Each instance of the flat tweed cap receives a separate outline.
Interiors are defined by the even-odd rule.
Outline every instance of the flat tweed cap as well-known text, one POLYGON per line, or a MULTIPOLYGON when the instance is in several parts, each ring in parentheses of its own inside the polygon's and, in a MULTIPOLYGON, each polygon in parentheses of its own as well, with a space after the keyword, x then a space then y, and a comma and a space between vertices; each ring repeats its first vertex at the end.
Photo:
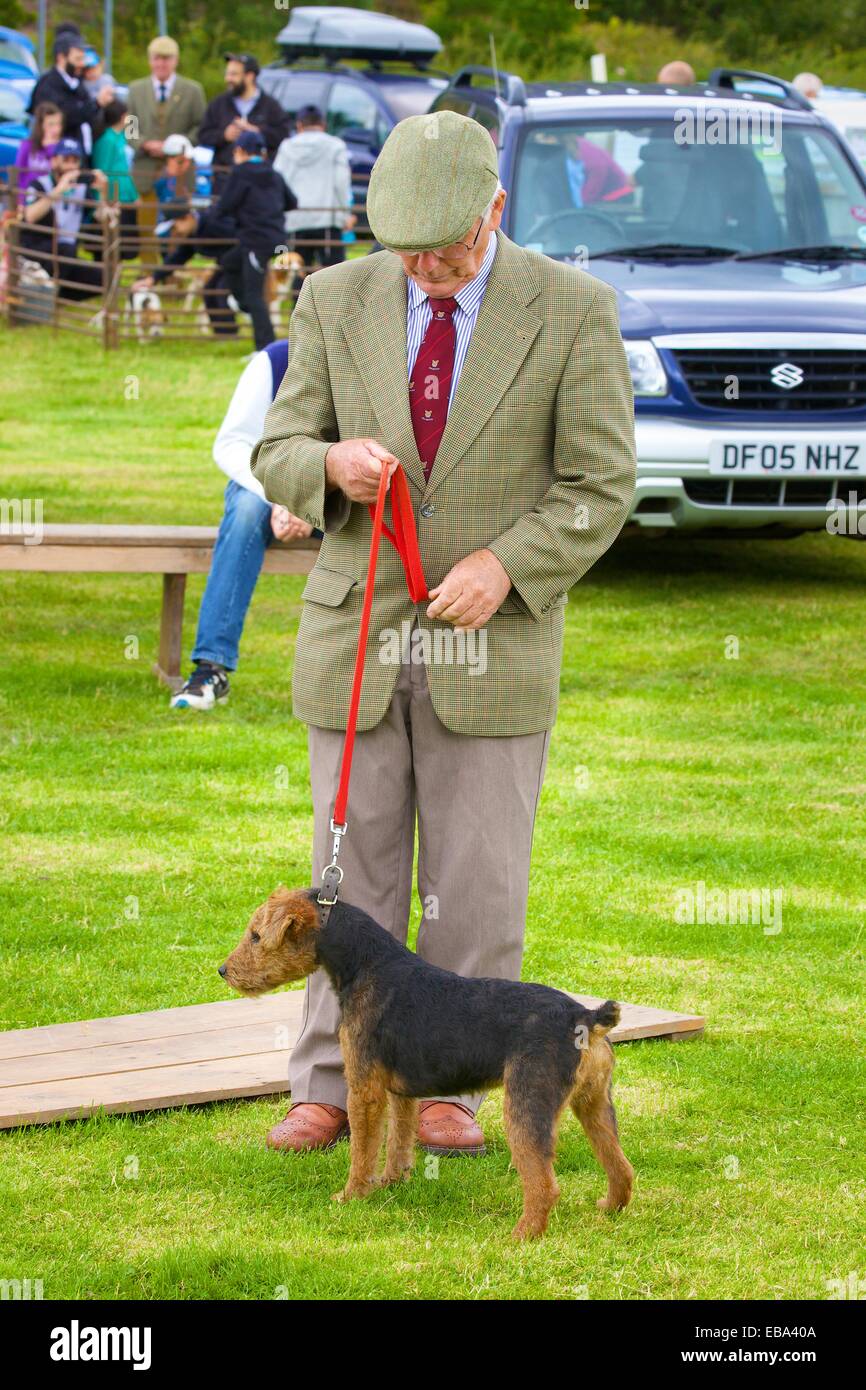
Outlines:
POLYGON ((367 195, 367 217, 376 239, 388 249, 407 251, 441 248, 461 240, 493 199, 498 183, 498 165, 496 148, 488 131, 473 119, 452 111, 443 111, 404 118, 392 129, 372 170, 367 195))

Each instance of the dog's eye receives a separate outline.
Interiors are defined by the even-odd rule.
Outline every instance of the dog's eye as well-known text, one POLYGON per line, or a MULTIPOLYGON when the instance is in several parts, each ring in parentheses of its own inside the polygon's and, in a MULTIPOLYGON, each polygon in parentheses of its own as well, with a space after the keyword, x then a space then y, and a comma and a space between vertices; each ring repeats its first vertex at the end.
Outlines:
POLYGON ((251 935, 251 942, 258 944, 260 941, 260 936, 258 932, 252 930, 251 935))

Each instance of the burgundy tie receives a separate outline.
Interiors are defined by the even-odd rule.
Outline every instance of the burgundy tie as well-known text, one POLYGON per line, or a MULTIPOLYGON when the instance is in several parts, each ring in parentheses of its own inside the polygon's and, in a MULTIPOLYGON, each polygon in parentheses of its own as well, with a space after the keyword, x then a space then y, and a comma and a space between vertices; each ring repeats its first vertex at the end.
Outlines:
POLYGON ((418 453, 424 467, 425 479, 429 478, 446 422, 455 353, 455 329, 453 323, 453 314, 458 302, 453 298, 429 299, 432 316, 416 359, 409 385, 410 409, 418 453))

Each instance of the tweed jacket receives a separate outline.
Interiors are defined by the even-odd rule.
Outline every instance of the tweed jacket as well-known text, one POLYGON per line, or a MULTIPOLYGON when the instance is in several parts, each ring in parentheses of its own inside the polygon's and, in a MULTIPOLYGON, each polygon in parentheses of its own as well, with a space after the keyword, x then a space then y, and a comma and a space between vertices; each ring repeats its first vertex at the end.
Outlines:
POLYGON ((398 554, 384 537, 380 550, 358 727, 366 731, 383 719, 399 673, 393 634, 406 633, 415 616, 428 636, 410 652, 425 661, 432 704, 443 725, 458 733, 486 736, 522 735, 552 728, 557 708, 567 592, 611 544, 627 517, 634 489, 635 465, 632 389, 612 289, 588 274, 517 246, 499 231, 497 253, 428 483, 415 444, 409 405, 406 338, 407 281, 400 260, 387 250, 317 272, 306 279, 291 321, 289 365, 252 456, 252 468, 270 502, 281 503, 325 532, 320 553, 307 582, 294 662, 293 707, 299 720, 326 728, 345 729, 371 533, 369 509, 326 487, 325 456, 335 441, 372 436, 400 459, 409 481, 426 581, 433 588, 460 559, 485 546, 497 555, 514 586, 484 630, 461 639, 450 624, 426 618, 426 604, 412 605, 398 554))
POLYGON ((164 103, 158 103, 150 76, 133 81, 129 87, 127 104, 129 115, 135 118, 137 126, 130 122, 129 142, 136 149, 132 171, 139 194, 148 194, 164 168, 164 161, 145 154, 140 148, 140 142, 148 140, 164 140, 169 134, 181 134, 190 139, 194 146, 197 142, 198 130, 206 108, 206 100, 203 88, 197 81, 177 75, 170 95, 164 103))

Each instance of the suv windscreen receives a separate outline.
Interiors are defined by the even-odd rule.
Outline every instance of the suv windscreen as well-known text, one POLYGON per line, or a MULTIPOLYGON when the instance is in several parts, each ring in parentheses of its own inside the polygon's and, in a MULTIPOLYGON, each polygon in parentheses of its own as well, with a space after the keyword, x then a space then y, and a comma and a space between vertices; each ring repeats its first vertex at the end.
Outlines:
POLYGON ((259 83, 264 90, 278 101, 287 113, 294 118, 298 110, 307 105, 314 105, 324 110, 327 91, 331 78, 324 74, 296 72, 290 69, 265 68, 260 75, 259 83))
POLYGON ((407 79, 390 81, 386 78, 378 80, 378 87, 397 121, 413 115, 425 114, 439 91, 447 86, 444 79, 427 78, 423 79, 407 79))
MULTIPOLYGON (((726 143, 684 142, 681 111, 670 119, 575 122, 529 126, 519 149, 512 190, 511 237, 520 244, 556 257, 579 259, 651 246, 706 247, 734 253, 770 253, 790 248, 835 246, 866 250, 866 188, 852 169, 833 135, 821 127, 777 120, 772 141, 757 125, 749 141, 726 143)), ((697 124, 691 133, 709 137, 712 131, 697 124)))

